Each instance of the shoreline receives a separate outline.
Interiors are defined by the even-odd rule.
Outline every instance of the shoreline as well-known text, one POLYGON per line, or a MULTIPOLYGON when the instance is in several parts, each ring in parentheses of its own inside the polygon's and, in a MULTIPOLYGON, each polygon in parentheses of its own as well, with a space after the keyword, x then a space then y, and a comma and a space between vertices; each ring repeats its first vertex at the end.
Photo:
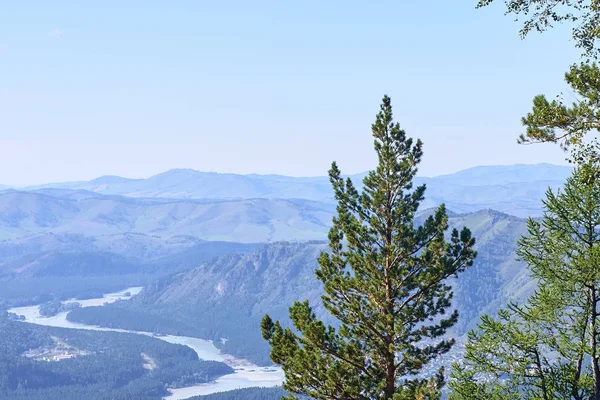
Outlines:
MULTIPOLYGON (((234 368, 234 373, 221 376, 214 381, 181 388, 167 389, 171 394, 162 399, 169 400, 183 400, 191 397, 210 394, 251 387, 272 387, 281 386, 283 382, 283 371, 277 366, 260 367, 244 359, 240 359, 228 354, 224 354, 214 345, 213 341, 184 336, 164 335, 149 332, 135 331, 76 323, 67 320, 68 311, 58 313, 54 316, 46 317, 41 316, 39 312, 40 305, 17 307, 12 308, 7 311, 25 318, 21 322, 67 329, 77 329, 127 333, 148 336, 174 344, 184 345, 193 349, 201 360, 222 362, 234 368)), ((138 294, 144 288, 140 287, 131 287, 117 292, 105 294, 102 298, 79 300, 72 299, 64 301, 63 304, 78 302, 82 307, 101 306, 121 300, 126 300, 138 294), (131 296, 124 296, 129 292, 131 296)))

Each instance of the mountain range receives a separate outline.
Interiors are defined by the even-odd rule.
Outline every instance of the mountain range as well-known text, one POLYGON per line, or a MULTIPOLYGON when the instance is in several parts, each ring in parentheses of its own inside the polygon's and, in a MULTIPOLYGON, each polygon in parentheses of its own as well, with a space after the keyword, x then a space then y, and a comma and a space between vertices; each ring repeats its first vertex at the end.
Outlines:
MULTIPOLYGON (((210 258, 234 252, 244 254, 259 244, 284 240, 298 241, 326 239, 335 207, 326 177, 294 178, 275 175, 252 175, 210 174, 187 170, 174 170, 143 181, 108 176, 89 182, 51 184, 41 187, 3 190, 0 195, 0 287, 8 304, 24 304, 45 295, 57 298, 120 289, 127 285, 144 285, 159 276, 187 268, 193 268, 210 258), (158 197, 131 197, 143 187, 158 197), (284 192, 314 199, 277 198, 284 192), (221 196, 238 198, 192 198, 201 195, 210 196, 213 190, 221 196), (187 198, 167 197, 174 192, 187 198), (192 188, 202 188, 203 192, 194 192, 192 188), (238 186, 230 182, 247 182, 238 186)), ((539 164, 509 166, 479 167, 435 178, 417 178, 429 186, 421 210, 445 202, 450 210, 467 215, 482 209, 504 210, 508 214, 523 216, 540 214, 540 200, 548 187, 558 188, 572 169, 568 167, 539 164)), ((359 187, 361 177, 357 175, 352 177, 359 187)))
POLYGON ((325 237, 334 209, 331 204, 298 199, 197 200, 189 199, 137 199, 121 196, 106 196, 95 193, 55 189, 51 191, 7 192, 0 194, 0 239, 15 239, 43 233, 70 234, 98 237, 129 233, 143 234, 165 238, 188 236, 210 241, 263 242, 286 239, 305 240, 325 237))
MULTIPOLYGON (((318 254, 329 249, 325 240, 336 209, 328 177, 299 178, 276 175, 244 175, 205 173, 191 170, 172 170, 147 179, 103 177, 87 182, 69 182, 22 188, 6 188, 0 192, 0 312, 14 306, 37 304, 55 304, 57 300, 93 298, 128 287, 143 286, 142 292, 131 299, 106 306, 75 309, 68 314, 68 320, 91 324, 164 334, 175 334, 210 339, 225 352, 262 364, 269 364, 267 345, 260 335, 259 320, 266 313, 287 323, 288 308, 294 301, 309 299, 319 317, 329 318, 320 302, 322 288, 314 273, 318 254)), ((493 313, 509 300, 521 299, 531 291, 533 284, 523 264, 516 261, 514 252, 518 238, 527 233, 525 217, 541 215, 541 200, 547 190, 560 188, 571 171, 570 167, 540 164, 473 168, 448 175, 416 178, 416 184, 427 184, 427 190, 416 222, 420 223, 439 204, 446 203, 450 227, 468 226, 476 239, 478 256, 473 266, 451 283, 454 289, 454 306, 460 311, 460 320, 451 333, 460 340, 466 331, 476 325, 481 313, 493 313)), ((350 176, 359 189, 365 174, 350 176)))
MULTIPOLYGON (((10 189, 0 192, 0 240, 15 240, 44 235, 78 235, 105 241, 112 237, 134 234, 148 236, 149 241, 173 240, 182 237, 202 240, 252 243, 285 240, 312 240, 325 238, 335 207, 327 178, 296 178, 273 175, 262 176, 254 175, 211 174, 188 170, 173 170, 145 180, 136 180, 114 177, 106 177, 87 182, 57 184, 19 190, 10 189)), ((548 188, 557 189, 571 171, 570 167, 540 164, 491 167, 479 167, 435 178, 420 178, 416 180, 427 185, 426 199, 422 205, 423 209, 446 203, 448 209, 462 214, 483 209, 493 209, 520 217, 541 215, 541 199, 548 188)), ((357 186, 361 186, 359 176, 354 176, 357 186)))
MULTIPOLYGON (((294 177, 278 175, 264 175, 252 174, 246 175, 203 172, 187 169, 175 169, 144 179, 132 179, 115 176, 105 176, 89 181, 54 183, 22 188, 17 190, 65 197, 82 198, 92 194, 114 195, 140 199, 201 200, 282 199, 300 199, 326 203, 334 203, 331 188, 328 177, 294 177)), ((487 166, 475 167, 452 174, 433 177, 417 177, 414 184, 426 184, 428 188, 426 196, 425 208, 445 202, 449 208, 458 212, 471 212, 486 208, 490 208, 518 216, 534 216, 540 213, 540 201, 548 187, 558 188, 572 171, 572 167, 547 164, 521 164, 509 166, 487 166)), ((365 173, 349 176, 360 189, 365 173)))

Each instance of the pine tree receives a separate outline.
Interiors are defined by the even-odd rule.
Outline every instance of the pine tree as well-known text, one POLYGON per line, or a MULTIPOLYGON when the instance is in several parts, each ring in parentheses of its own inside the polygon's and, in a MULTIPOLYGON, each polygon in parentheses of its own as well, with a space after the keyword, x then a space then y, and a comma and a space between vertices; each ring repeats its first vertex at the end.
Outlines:
POLYGON ((413 183, 422 154, 422 141, 413 142, 393 119, 390 98, 385 96, 372 130, 379 166, 364 179, 362 194, 357 190, 350 179, 344 180, 335 162, 329 173, 338 205, 336 216, 329 234, 330 252, 321 254, 316 276, 324 285, 323 306, 339 323, 339 328, 328 326, 317 318, 308 302, 296 302, 290 309, 290 317, 295 329, 285 328, 266 315, 262 322, 263 337, 271 344, 271 359, 285 371, 285 388, 288 392, 318 399, 438 399, 444 382, 443 369, 430 378, 416 377, 431 360, 449 350, 455 340, 441 338, 457 321, 458 312, 450 312, 452 295, 448 279, 472 265, 475 256, 474 241, 468 229, 453 230, 447 242, 444 235, 448 227, 446 210, 442 204, 421 226, 416 227, 414 219, 425 192, 425 185, 413 189, 413 183))
POLYGON ((527 265, 532 276, 538 283, 537 288, 524 304, 512 303, 498 313, 498 317, 483 316, 478 330, 469 333, 464 365, 456 365, 450 398, 454 400, 505 399, 551 399, 600 400, 600 166, 597 155, 590 147, 579 155, 582 163, 567 181, 563 190, 556 194, 549 190, 544 204, 545 212, 541 221, 528 219, 528 235, 519 241, 517 254, 527 265))
POLYGON ((534 98, 532 111, 522 119, 522 123, 526 128, 526 133, 519 137, 519 143, 534 143, 545 142, 560 143, 564 150, 575 144, 575 150, 583 145, 585 136, 592 131, 600 132, 600 69, 595 63, 589 64, 572 65, 569 72, 565 74, 565 80, 571 87, 572 93, 579 101, 567 105, 559 95, 555 100, 550 101, 543 95, 539 95, 534 98))

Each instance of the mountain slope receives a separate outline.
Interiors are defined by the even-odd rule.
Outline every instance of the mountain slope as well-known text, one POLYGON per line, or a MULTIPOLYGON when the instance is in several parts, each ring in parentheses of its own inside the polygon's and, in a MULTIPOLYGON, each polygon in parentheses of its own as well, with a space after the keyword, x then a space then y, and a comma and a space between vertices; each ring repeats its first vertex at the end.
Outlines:
POLYGON ((35 192, 15 192, 0 193, 0 239, 14 239, 44 233, 80 235, 95 237, 132 233, 151 235, 167 238, 185 235, 205 240, 244 242, 263 242, 286 239, 305 240, 325 237, 331 219, 333 206, 305 200, 278 199, 212 200, 133 199, 121 196, 84 196, 81 192, 78 197, 72 192, 68 192, 61 198, 35 192))
MULTIPOLYGON (((318 253, 328 250, 325 243, 273 243, 246 255, 224 256, 193 269, 164 278, 148 286, 133 301, 102 308, 88 308, 71 312, 69 320, 133 329, 185 334, 215 339, 226 338, 223 347, 225 351, 268 364, 267 349, 258 329, 260 318, 267 312, 277 319, 287 320, 288 307, 296 300, 310 299, 318 315, 326 315, 320 304, 321 285, 314 275, 318 253)), ((513 297, 512 291, 527 277, 522 265, 514 261, 514 250, 517 239, 526 229, 524 220, 494 211, 487 210, 475 213, 454 215, 449 219, 451 227, 469 226, 478 241, 477 247, 479 255, 474 266, 455 281, 455 306, 459 308, 462 316, 456 331, 459 335, 473 325, 482 311, 493 312, 498 305, 513 297)))
POLYGON ((70 234, 61 235, 50 233, 42 233, 31 236, 12 240, 0 241, 0 311, 5 307, 36 304, 52 300, 94 295, 115 291, 132 286, 143 286, 160 276, 185 269, 193 268, 210 259, 227 254, 236 253, 247 253, 258 247, 258 244, 250 243, 217 242, 203 241, 193 237, 183 236, 164 238, 148 235, 128 233, 96 237, 70 234))

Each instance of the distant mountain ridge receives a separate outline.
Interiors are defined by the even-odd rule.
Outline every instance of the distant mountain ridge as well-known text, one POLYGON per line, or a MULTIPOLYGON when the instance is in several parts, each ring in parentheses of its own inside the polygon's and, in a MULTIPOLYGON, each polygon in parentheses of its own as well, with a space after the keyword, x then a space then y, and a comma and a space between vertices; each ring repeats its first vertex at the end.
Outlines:
POLYGON ((557 181, 564 181, 572 172, 573 166, 563 166, 546 163, 540 163, 538 164, 525 164, 503 165, 481 166, 474 167, 459 171, 452 174, 446 174, 426 179, 433 179, 460 182, 461 185, 494 185, 524 182, 534 182, 539 181, 544 182, 557 181))
MULTIPOLYGON (((236 174, 194 171, 190 169, 173 169, 146 179, 132 179, 115 176, 103 176, 90 181, 54 183, 28 187, 20 190, 44 193, 56 189, 82 191, 105 195, 123 196, 133 198, 213 200, 266 199, 301 199, 333 204, 333 196, 328 177, 293 177, 280 175, 236 174)), ((548 187, 557 189, 571 173, 573 167, 548 164, 518 164, 505 166, 483 166, 470 168, 453 174, 430 177, 416 177, 415 184, 428 184, 425 207, 435 206, 443 202, 451 209, 458 212, 471 212, 481 209, 490 208, 522 217, 540 215, 540 201, 548 187)), ((366 173, 349 176, 359 188, 366 173)))

